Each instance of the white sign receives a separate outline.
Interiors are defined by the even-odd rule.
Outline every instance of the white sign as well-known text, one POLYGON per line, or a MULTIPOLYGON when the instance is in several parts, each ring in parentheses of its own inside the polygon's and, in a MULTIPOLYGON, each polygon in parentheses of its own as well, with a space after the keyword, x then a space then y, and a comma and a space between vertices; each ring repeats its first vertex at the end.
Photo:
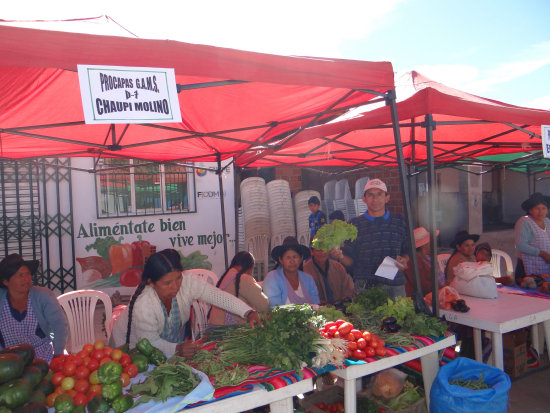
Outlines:
POLYGON ((543 149, 543 154, 545 158, 550 158, 550 125, 542 125, 541 128, 542 143, 543 149))
POLYGON ((166 68, 154 68, 78 65, 79 80, 85 120, 85 124, 124 123, 170 123, 181 122, 181 116, 176 85, 174 69, 166 68))

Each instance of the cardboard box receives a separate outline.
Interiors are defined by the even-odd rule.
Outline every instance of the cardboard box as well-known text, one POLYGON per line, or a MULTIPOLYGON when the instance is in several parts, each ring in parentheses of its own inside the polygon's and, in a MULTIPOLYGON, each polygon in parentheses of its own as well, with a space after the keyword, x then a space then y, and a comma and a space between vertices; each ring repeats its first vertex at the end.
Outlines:
POLYGON ((527 371, 527 349, 526 345, 527 333, 526 329, 523 329, 503 334, 503 344, 504 366, 504 370, 511 377, 517 377, 523 374, 527 371))
POLYGON ((315 403, 319 403, 323 402, 328 404, 332 404, 339 401, 343 402, 344 398, 344 389, 339 386, 335 385, 320 391, 315 391, 309 395, 304 397, 300 402, 301 406, 305 411, 307 413, 324 413, 326 412, 315 406, 315 403))

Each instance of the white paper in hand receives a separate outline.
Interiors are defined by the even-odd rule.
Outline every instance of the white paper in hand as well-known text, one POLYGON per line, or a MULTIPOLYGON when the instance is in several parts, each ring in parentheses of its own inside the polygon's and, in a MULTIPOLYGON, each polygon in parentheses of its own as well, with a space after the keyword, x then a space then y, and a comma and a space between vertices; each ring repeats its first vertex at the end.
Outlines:
POLYGON ((386 256, 383 261, 377 269, 375 275, 388 279, 392 280, 396 277, 397 273, 402 267, 396 260, 388 256, 386 256))

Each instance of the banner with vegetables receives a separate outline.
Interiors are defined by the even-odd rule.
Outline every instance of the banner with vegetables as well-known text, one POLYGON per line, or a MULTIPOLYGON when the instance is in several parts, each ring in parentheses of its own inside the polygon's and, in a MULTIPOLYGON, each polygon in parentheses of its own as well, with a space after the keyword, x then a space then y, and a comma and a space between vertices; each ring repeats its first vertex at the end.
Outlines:
MULTIPOLYGON (((195 169, 194 193, 188 194, 195 199, 196 211, 184 213, 118 217, 98 219, 96 204, 85 197, 73 197, 74 236, 77 282, 77 289, 95 289, 104 291, 111 295, 117 292, 124 295, 130 294, 140 282, 144 264, 152 253, 168 248, 174 248, 181 254, 183 269, 204 268, 221 274, 225 269, 224 240, 227 240, 229 258, 234 255, 235 241, 234 177, 232 168, 226 168, 222 174, 225 204, 226 234, 223 233, 218 176, 215 172, 216 163, 196 163, 200 169, 195 169)), ((93 175, 75 173, 75 179, 82 192, 95 193, 95 181, 93 175)), ((85 162, 81 159, 74 162, 85 162)))

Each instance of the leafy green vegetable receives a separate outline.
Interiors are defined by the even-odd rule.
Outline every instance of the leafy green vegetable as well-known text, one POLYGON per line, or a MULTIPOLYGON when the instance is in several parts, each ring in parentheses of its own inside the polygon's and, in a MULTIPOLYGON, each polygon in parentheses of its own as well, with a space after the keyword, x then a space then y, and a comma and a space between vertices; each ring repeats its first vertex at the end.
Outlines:
POLYGON ((216 376, 213 383, 215 387, 231 386, 239 383, 248 378, 249 374, 248 369, 242 366, 238 365, 230 369, 225 370, 216 376))
POLYGON ((347 321, 347 317, 345 315, 342 311, 338 310, 332 305, 324 305, 326 306, 322 306, 316 311, 317 315, 322 316, 327 321, 335 321, 340 319, 345 320, 347 321))
POLYGON ((470 379, 466 380, 462 377, 458 379, 448 381, 451 385, 455 385, 467 388, 473 390, 483 390, 490 389, 490 387, 484 380, 484 373, 481 373, 479 378, 476 380, 470 379))
POLYGON ((162 401, 166 401, 168 397, 186 395, 194 389, 200 382, 199 378, 194 374, 184 358, 174 355, 164 364, 159 365, 149 373, 144 373, 148 376, 143 383, 132 384, 129 393, 134 396, 141 395, 136 404, 149 402, 149 400, 162 401))
POLYGON ((94 243, 90 244, 85 247, 86 251, 90 251, 92 248, 96 250, 99 255, 107 260, 110 260, 109 255, 109 248, 113 245, 120 245, 123 238, 124 237, 120 237, 117 241, 113 236, 108 236, 104 238, 96 238, 94 243))
POLYGON ((310 362, 317 348, 316 340, 320 339, 317 327, 318 321, 310 305, 305 305, 286 305, 273 308, 263 320, 264 327, 257 326, 253 328, 247 325, 240 325, 236 328, 229 328, 223 338, 220 349, 220 356, 229 363, 256 364, 271 367, 277 367, 287 370, 293 370, 300 374, 302 373, 302 362, 310 362))
POLYGON ((357 228, 353 225, 340 220, 334 220, 332 223, 323 225, 317 232, 312 242, 313 248, 327 252, 334 248, 339 248, 343 241, 349 240, 354 241, 357 237, 357 228))
POLYGON ((363 330, 367 330, 381 336, 388 344, 393 345, 406 346, 414 343, 414 339, 409 335, 432 336, 439 337, 445 333, 447 326, 438 319, 434 317, 430 317, 423 313, 416 313, 412 299, 407 297, 397 297, 393 300, 388 298, 386 292, 380 287, 376 287, 359 294, 354 299, 346 308, 346 313, 350 315, 350 319, 355 326, 363 330), (387 317, 394 317, 401 328, 399 333, 384 333, 380 328, 382 320, 387 317))

